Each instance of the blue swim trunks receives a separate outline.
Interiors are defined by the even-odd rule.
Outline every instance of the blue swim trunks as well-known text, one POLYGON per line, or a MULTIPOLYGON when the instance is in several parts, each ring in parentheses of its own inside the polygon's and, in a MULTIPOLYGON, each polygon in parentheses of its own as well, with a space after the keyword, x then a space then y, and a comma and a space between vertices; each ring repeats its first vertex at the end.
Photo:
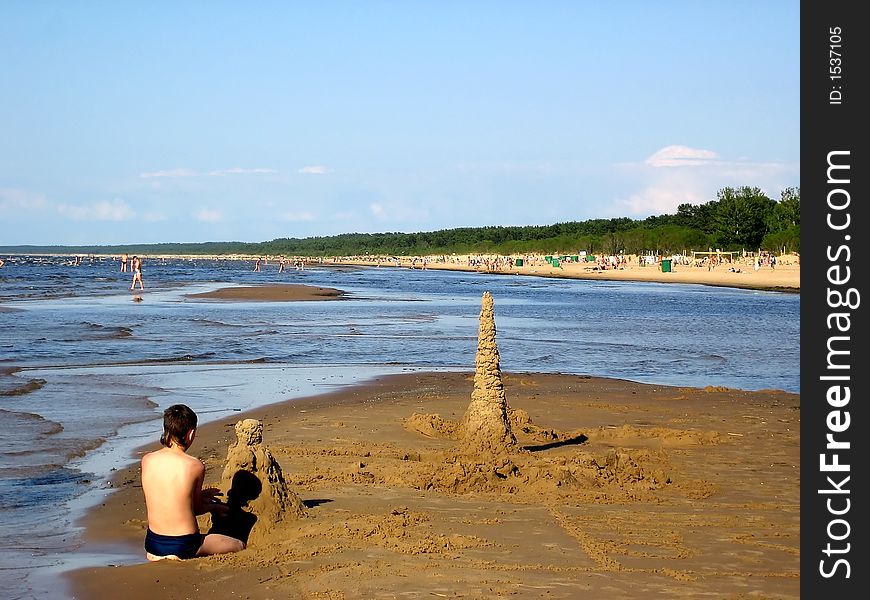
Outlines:
POLYGON ((170 536, 157 534, 148 529, 147 532, 144 545, 146 552, 156 556, 166 556, 173 555, 177 556, 181 559, 187 559, 195 557, 203 541, 203 537, 201 533, 196 533, 177 536, 170 536))

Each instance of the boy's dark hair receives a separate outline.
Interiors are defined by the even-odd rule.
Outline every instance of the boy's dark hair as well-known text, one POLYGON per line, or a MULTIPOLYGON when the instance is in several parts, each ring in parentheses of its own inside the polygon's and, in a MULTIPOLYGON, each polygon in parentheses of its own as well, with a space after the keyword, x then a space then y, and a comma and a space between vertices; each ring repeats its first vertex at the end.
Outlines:
POLYGON ((164 411, 164 422, 163 426, 164 430, 160 440, 161 445, 169 447, 173 441, 186 450, 188 446, 184 438, 191 429, 196 429, 197 423, 197 416, 194 411, 184 404, 177 404, 169 407, 164 411))

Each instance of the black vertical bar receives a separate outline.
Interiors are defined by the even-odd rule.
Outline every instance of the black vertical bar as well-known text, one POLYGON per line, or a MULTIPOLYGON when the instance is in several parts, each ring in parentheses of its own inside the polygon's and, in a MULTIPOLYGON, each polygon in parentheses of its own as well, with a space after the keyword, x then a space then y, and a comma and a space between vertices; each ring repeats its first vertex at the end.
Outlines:
POLYGON ((867 549, 870 539, 866 530, 867 492, 867 462, 870 457, 867 412, 867 374, 870 361, 866 355, 866 305, 866 278, 870 233, 867 217, 868 141, 866 80, 870 66, 867 55, 870 24, 858 14, 858 2, 815 1, 801 3, 801 366, 801 596, 808 598, 854 599, 867 597, 870 568, 867 549))

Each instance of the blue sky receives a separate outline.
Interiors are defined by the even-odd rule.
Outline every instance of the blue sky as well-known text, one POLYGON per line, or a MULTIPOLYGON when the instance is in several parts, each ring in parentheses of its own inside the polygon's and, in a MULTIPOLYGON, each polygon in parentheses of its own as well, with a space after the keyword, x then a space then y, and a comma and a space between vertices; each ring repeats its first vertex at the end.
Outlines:
POLYGON ((799 1, 479 1, 161 2, 2 0, 0 10, 0 245, 252 241, 358 232, 416 232, 468 226, 549 224, 566 221, 673 213, 680 203, 707 203, 722 187, 754 186, 778 201, 784 187, 799 187, 799 1))

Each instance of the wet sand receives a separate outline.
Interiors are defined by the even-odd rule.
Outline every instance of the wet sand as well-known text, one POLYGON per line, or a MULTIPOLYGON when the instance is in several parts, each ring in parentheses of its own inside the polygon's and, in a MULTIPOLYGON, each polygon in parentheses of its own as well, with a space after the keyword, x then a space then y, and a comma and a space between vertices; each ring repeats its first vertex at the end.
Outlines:
POLYGON ((229 287, 208 292, 185 295, 186 298, 198 300, 239 301, 300 301, 333 300, 342 298, 344 292, 336 289, 298 284, 276 284, 274 285, 229 287))
MULTIPOLYGON (((257 528, 257 541, 240 553, 176 562, 146 563, 142 544, 146 524, 137 464, 115 474, 116 492, 88 514, 84 524, 89 544, 121 543, 142 554, 142 564, 84 569, 67 574, 77 598, 339 599, 344 598, 668 598, 727 597, 800 598, 800 522, 799 489, 800 395, 776 391, 745 392, 718 388, 681 388, 571 375, 503 374, 504 390, 518 447, 503 456, 472 455, 451 435, 468 406, 473 386, 473 373, 416 373, 386 377, 327 395, 272 405, 201 427, 191 451, 207 463, 206 484, 219 484, 235 422, 249 416, 264 423, 263 440, 281 466, 289 488, 303 500, 307 514, 257 528)), ((156 448, 160 431, 154 431, 154 442, 136 454, 156 448)))

